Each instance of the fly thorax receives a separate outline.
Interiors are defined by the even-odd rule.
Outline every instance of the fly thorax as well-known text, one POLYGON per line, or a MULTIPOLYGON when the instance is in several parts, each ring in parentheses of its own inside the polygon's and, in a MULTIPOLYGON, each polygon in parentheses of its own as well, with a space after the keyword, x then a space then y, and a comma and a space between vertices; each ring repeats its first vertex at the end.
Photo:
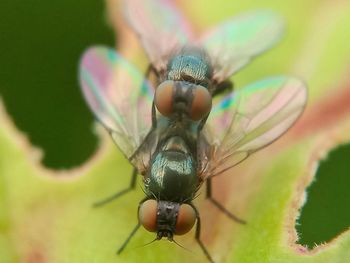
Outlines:
POLYGON ((172 142, 171 149, 167 149, 168 144, 165 145, 162 150, 155 154, 152 163, 150 171, 147 177, 148 182, 145 186, 148 195, 153 196, 160 199, 179 202, 192 199, 196 191, 198 184, 198 179, 196 171, 196 164, 191 154, 182 150, 182 140, 180 144, 175 143, 172 142))
POLYGON ((205 52, 202 49, 187 47, 182 50, 169 61, 167 68, 167 79, 172 80, 181 80, 188 81, 193 83, 200 84, 207 87, 209 83, 208 82, 212 75, 212 69, 208 58, 205 52))

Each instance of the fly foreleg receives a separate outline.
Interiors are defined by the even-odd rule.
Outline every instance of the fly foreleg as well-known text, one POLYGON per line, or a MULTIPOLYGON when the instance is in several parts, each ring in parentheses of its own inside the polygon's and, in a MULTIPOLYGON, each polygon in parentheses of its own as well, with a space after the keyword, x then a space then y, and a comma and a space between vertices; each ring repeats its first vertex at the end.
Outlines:
POLYGON ((200 238, 201 228, 201 219, 198 211, 196 207, 192 204, 190 204, 194 210, 196 215, 196 225, 195 234, 195 238, 197 242, 200 246, 203 252, 206 256, 208 260, 212 263, 214 263, 213 259, 212 258, 207 249, 200 238))
POLYGON ((246 224, 246 221, 243 220, 239 218, 233 214, 220 204, 217 200, 212 197, 212 182, 210 177, 209 179, 207 179, 206 198, 208 198, 211 203, 215 206, 222 212, 231 219, 241 224, 246 224))
POLYGON ((230 81, 230 80, 226 80, 222 82, 217 85, 212 95, 213 97, 219 94, 221 94, 225 92, 230 92, 232 91, 234 86, 233 82, 230 81))
POLYGON ((151 64, 149 64, 146 70, 144 76, 145 74, 145 79, 146 79, 151 83, 152 83, 154 88, 156 88, 159 83, 159 80, 160 76, 158 72, 155 67, 151 64))
POLYGON ((138 223, 134 228, 122 245, 118 250, 117 253, 118 255, 121 254, 121 253, 125 248, 131 239, 136 233, 139 228, 140 228, 141 225, 138 221, 138 223))
POLYGON ((93 204, 93 207, 99 207, 116 199, 127 193, 132 190, 135 189, 137 178, 137 169, 134 168, 133 170, 131 179, 129 187, 120 191, 105 199, 100 201, 93 204))

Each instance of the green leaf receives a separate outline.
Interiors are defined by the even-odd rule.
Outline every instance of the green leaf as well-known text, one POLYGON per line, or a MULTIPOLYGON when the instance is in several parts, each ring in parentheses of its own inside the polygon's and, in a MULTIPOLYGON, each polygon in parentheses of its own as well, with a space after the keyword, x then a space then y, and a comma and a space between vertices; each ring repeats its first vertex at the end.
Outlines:
MULTIPOLYGON (((265 5, 285 16, 290 26, 288 36, 282 45, 259 58, 237 76, 237 84, 241 85, 269 75, 288 73, 303 77, 309 85, 310 97, 308 107, 303 117, 289 133, 276 143, 254 155, 248 160, 214 181, 214 194, 230 211, 247 220, 248 225, 240 225, 232 222, 204 199, 204 192, 195 201, 203 219, 202 238, 216 262, 283 262, 346 262, 350 256, 350 234, 348 230, 329 243, 310 251, 296 243, 295 221, 305 198, 305 189, 312 181, 318 162, 333 148, 350 140, 350 108, 344 97, 350 99, 345 77, 350 53, 348 27, 350 23, 350 3, 343 1, 335 4, 331 1, 298 1, 293 5, 270 0, 265 5)), ((115 256, 116 251, 127 237, 137 221, 137 205, 144 195, 139 187, 133 192, 101 208, 92 208, 92 204, 128 186, 132 169, 113 144, 105 132, 99 129, 100 145, 98 152, 84 165, 76 169, 64 171, 49 170, 41 165, 41 152, 30 145, 24 135, 17 131, 5 110, 1 106, 0 113, 0 262, 201 262, 205 262, 206 258, 194 240, 194 231, 175 240, 194 253, 185 250, 169 242, 157 242, 144 247, 140 247, 154 239, 154 235, 140 229, 121 256, 115 256)), ((184 7, 203 24, 209 24, 235 12, 261 7, 247 1, 226 1, 224 8, 211 0, 200 6, 198 0, 184 7), (213 17, 207 17, 208 10, 213 13, 213 17), (206 8, 201 12, 193 7, 206 8)))

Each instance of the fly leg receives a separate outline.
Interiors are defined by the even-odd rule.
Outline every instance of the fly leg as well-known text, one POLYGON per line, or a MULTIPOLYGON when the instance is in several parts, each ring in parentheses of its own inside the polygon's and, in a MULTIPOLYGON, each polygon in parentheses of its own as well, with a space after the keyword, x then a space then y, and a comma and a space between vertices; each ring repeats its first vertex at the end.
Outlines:
POLYGON ((241 224, 246 224, 246 221, 243 220, 239 218, 233 214, 220 204, 217 200, 212 197, 212 182, 210 177, 209 179, 207 179, 206 198, 208 198, 211 203, 215 206, 222 212, 231 219, 241 224))
POLYGON ((118 255, 121 254, 121 253, 125 248, 131 239, 135 234, 140 227, 141 225, 139 221, 127 238, 122 245, 118 250, 117 253, 118 255))
POLYGON ((146 70, 144 76, 145 74, 145 79, 147 79, 152 85, 155 90, 157 86, 158 86, 160 77, 159 71, 158 73, 156 69, 152 64, 149 64, 146 70))
MULTIPOLYGON (((152 72, 156 77, 158 83, 159 75, 155 68, 152 64, 149 64, 145 73, 145 78, 149 80, 150 80, 151 74, 152 72)), ((152 128, 156 128, 157 124, 156 115, 156 110, 155 105, 153 100, 152 105, 151 113, 152 119, 152 128)), ((154 85, 154 88, 156 88, 156 85, 154 85)), ((155 84, 154 82, 153 84, 155 84)))
POLYGON ((99 207, 116 199, 134 189, 136 185, 137 177, 137 170, 134 168, 133 170, 131 179, 129 187, 120 191, 105 199, 97 202, 93 204, 93 207, 99 207))
MULTIPOLYGON (((138 229, 139 229, 141 225, 140 221, 138 221, 137 225, 136 225, 127 238, 118 250, 117 253, 118 255, 121 254, 121 253, 125 248, 131 239, 136 233, 138 229)), ((143 198, 139 204, 138 211, 140 208, 141 204, 145 202, 145 201, 149 199, 150 198, 146 197, 144 199, 143 198)))
POLYGON ((232 91, 234 86, 233 82, 230 81, 230 80, 226 80, 222 82, 216 86, 215 90, 214 90, 212 95, 213 97, 219 94, 223 94, 222 93, 227 91, 230 92, 232 91))
MULTIPOLYGON (((151 64, 149 64, 146 70, 145 75, 145 79, 146 79, 152 82, 151 77, 153 76, 151 74, 153 73, 156 78, 156 80, 152 81, 154 82, 153 85, 155 89, 158 84, 160 76, 155 67, 151 64)), ((156 110, 155 105, 153 100, 152 107, 151 115, 152 117, 152 128, 156 128, 157 125, 155 124, 157 123, 156 116, 156 110)))
POLYGON ((200 238, 201 228, 201 219, 199 213, 199 212, 195 206, 191 203, 191 207, 194 209, 196 216, 196 223, 195 238, 197 242, 200 246, 203 252, 207 258, 210 262, 210 263, 214 263, 214 262, 212 258, 207 249, 200 238))
POLYGON ((199 136, 199 135, 203 128, 209 116, 209 113, 207 116, 200 121, 198 128, 198 138, 199 136))
POLYGON ((157 126, 156 110, 155 105, 153 100, 152 106, 152 110, 151 114, 152 118, 151 116, 152 120, 152 127, 154 130, 157 126))
POLYGON ((149 79, 152 73, 158 78, 160 77, 155 67, 151 64, 149 64, 146 70, 145 75, 146 79, 149 79))

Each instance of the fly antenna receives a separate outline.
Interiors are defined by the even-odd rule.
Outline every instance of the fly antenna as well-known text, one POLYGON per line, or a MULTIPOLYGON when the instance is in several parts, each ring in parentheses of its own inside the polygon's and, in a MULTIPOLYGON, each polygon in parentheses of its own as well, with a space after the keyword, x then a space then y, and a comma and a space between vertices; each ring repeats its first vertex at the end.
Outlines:
POLYGON ((175 244, 189 252, 193 253, 194 252, 190 250, 179 243, 174 239, 170 240, 173 241, 175 244))
POLYGON ((157 237, 156 238, 149 242, 143 245, 138 246, 136 247, 137 249, 142 248, 151 244, 158 240, 157 237))

